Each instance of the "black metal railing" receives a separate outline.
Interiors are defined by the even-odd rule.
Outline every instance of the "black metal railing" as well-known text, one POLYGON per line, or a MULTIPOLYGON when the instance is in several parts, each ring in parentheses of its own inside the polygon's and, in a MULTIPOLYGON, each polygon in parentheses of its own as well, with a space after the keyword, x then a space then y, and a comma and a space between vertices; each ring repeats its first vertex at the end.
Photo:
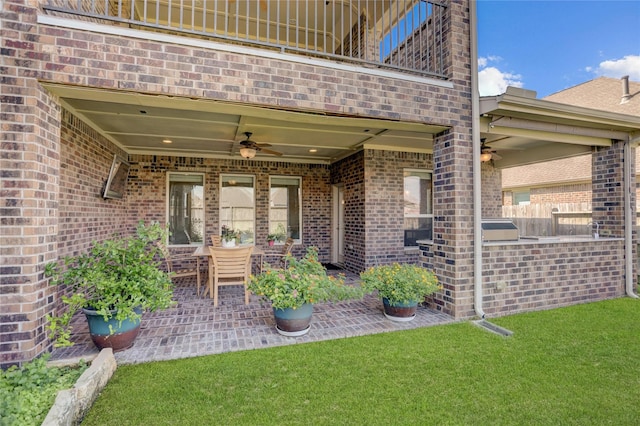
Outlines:
POLYGON ((194 0, 48 0, 44 8, 47 13, 118 25, 150 31, 158 31, 234 42, 287 52, 357 63, 363 66, 392 69, 445 79, 443 59, 443 32, 445 28, 446 6, 440 2, 415 0, 194 0))

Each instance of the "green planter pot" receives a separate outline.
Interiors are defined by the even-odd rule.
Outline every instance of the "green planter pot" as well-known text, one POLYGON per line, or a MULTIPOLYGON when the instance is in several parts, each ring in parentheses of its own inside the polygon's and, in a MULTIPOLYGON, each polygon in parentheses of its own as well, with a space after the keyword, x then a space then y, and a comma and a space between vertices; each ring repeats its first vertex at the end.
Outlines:
POLYGON ((414 319, 416 314, 418 302, 402 303, 390 304, 388 298, 383 298, 382 301, 383 301, 384 313, 385 317, 393 321, 404 322, 410 321, 414 319))
MULTIPOLYGON (((93 309, 82 309, 87 319, 91 338, 94 343, 99 349, 112 348, 115 353, 132 347, 140 329, 140 319, 133 321, 126 319, 121 322, 114 318, 116 311, 111 311, 112 315, 107 321, 93 309), (112 329, 115 333, 110 333, 112 329)), ((135 312, 141 315, 143 311, 139 308, 135 308, 135 312)))
POLYGON ((282 335, 289 337, 299 337, 309 332, 313 309, 313 304, 307 303, 297 309, 288 308, 284 309, 273 309, 276 326, 276 330, 282 335))

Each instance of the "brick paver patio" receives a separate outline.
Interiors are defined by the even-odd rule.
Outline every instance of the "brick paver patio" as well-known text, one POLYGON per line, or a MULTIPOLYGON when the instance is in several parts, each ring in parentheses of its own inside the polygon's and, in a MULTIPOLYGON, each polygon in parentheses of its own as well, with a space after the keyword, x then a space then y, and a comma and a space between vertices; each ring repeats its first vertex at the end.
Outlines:
MULTIPOLYGON (((221 287, 219 306, 214 308, 212 299, 196 296, 194 279, 176 280, 175 298, 177 305, 169 309, 153 313, 146 313, 142 320, 140 332, 133 347, 115 354, 118 363, 123 364, 175 359, 228 352, 295 344, 364 335, 430 326, 454 322, 453 317, 419 306, 416 318, 409 322, 394 322, 384 318, 381 302, 373 296, 368 296, 359 301, 315 304, 311 328, 305 336, 295 338, 283 336, 277 333, 270 304, 253 295, 249 304, 245 306, 240 286, 221 287)), ((98 353, 88 334, 85 318, 80 314, 74 320, 73 347, 54 349, 52 359, 61 359, 92 356, 98 353)), ((358 279, 356 274, 345 273, 348 283, 358 279)))

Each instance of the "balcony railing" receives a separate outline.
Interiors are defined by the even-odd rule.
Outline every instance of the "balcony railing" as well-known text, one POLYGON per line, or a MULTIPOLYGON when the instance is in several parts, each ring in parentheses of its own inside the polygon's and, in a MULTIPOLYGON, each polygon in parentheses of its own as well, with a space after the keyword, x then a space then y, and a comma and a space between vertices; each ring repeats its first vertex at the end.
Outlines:
POLYGON ((391 69, 444 79, 443 50, 443 21, 446 15, 446 6, 438 2, 415 0, 189 0, 49 0, 43 8, 50 14, 70 16, 95 22, 123 25, 134 28, 222 40, 286 52, 356 63, 362 66, 391 69))

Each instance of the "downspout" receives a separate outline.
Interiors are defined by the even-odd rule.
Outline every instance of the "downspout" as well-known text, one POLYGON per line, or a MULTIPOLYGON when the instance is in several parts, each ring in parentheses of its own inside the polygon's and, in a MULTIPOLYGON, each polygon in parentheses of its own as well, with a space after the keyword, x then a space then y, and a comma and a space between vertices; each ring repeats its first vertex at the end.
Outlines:
POLYGON ((476 0, 469 0, 469 7, 470 37, 471 44, 470 48, 471 66, 471 92, 472 138, 473 152, 472 156, 473 188, 473 230, 474 252, 474 308, 477 316, 484 320, 485 316, 483 309, 482 251, 482 235, 481 228, 482 224, 481 193, 480 129, 479 105, 478 62, 477 23, 477 9, 476 0))
POLYGON ((623 150, 624 174, 624 216, 625 225, 624 223, 625 259, 625 269, 626 291, 627 296, 634 298, 638 298, 634 291, 635 281, 633 274, 633 254, 632 223, 633 217, 632 217, 631 194, 632 188, 631 181, 634 181, 630 165, 630 142, 628 137, 624 144, 623 150))

